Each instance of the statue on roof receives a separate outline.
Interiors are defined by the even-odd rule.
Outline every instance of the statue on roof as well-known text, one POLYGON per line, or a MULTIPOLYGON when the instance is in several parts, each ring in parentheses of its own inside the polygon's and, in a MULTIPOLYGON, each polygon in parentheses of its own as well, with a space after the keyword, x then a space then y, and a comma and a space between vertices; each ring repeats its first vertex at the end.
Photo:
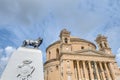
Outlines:
POLYGON ((43 40, 40 36, 38 39, 34 40, 24 40, 23 43, 22 47, 30 46, 34 46, 32 47, 37 48, 42 44, 43 40))

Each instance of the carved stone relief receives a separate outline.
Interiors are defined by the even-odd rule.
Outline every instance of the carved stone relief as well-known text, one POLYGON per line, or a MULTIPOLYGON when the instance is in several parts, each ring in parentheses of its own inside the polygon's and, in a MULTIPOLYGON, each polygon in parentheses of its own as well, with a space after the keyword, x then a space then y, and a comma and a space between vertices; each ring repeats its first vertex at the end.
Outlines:
POLYGON ((17 76, 18 80, 30 80, 32 77, 33 72, 34 74, 35 68, 35 67, 31 65, 32 61, 30 60, 25 60, 21 63, 23 64, 17 66, 18 72, 17 76))

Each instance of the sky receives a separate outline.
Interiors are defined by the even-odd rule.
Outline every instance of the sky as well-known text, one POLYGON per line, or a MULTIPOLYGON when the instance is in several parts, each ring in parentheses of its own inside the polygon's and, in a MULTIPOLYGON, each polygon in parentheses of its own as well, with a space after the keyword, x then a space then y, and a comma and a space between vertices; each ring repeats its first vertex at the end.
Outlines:
POLYGON ((45 62, 45 50, 47 46, 56 41, 59 39, 59 34, 61 30, 65 28, 69 31, 70 31, 72 36, 76 36, 80 38, 88 40, 96 44, 94 40, 95 40, 98 34, 100 34, 104 35, 108 37, 108 41, 113 53, 116 57, 116 61, 117 61, 119 68, 120 66, 120 33, 120 0, 0 0, 0 51, 0 76, 4 70, 6 65, 8 62, 10 57, 15 50, 22 45, 23 40, 30 39, 38 39, 36 38, 41 37, 43 38, 43 42, 41 46, 40 45, 40 50, 42 50, 43 54, 43 59, 45 62))

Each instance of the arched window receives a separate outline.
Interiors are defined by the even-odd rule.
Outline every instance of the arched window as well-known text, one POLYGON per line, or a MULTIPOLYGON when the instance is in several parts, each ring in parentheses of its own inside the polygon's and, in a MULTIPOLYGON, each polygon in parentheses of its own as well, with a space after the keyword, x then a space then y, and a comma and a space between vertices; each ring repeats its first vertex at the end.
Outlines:
POLYGON ((56 70, 58 70, 58 64, 56 67, 56 70))
POLYGON ((68 43, 68 39, 66 38, 64 39, 65 43, 68 43))
POLYGON ((57 47, 56 52, 56 58, 60 57, 59 56, 59 49, 57 47))
POLYGON ((48 59, 52 58, 51 57, 51 52, 49 51, 48 59))
POLYGON ((102 44, 100 42, 100 46, 102 49, 102 44))
POLYGON ((104 44, 107 49, 107 46, 105 42, 104 44))

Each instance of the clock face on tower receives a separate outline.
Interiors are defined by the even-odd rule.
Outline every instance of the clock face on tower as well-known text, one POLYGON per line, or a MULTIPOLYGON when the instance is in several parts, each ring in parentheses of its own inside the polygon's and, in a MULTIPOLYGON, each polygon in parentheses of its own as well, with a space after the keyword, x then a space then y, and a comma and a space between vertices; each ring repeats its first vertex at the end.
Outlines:
POLYGON ((18 80, 30 80, 30 78, 31 78, 34 71, 35 71, 35 67, 33 66, 31 66, 32 61, 30 60, 26 60, 24 61, 23 61, 22 65, 18 65, 18 72, 17 76, 18 80))

